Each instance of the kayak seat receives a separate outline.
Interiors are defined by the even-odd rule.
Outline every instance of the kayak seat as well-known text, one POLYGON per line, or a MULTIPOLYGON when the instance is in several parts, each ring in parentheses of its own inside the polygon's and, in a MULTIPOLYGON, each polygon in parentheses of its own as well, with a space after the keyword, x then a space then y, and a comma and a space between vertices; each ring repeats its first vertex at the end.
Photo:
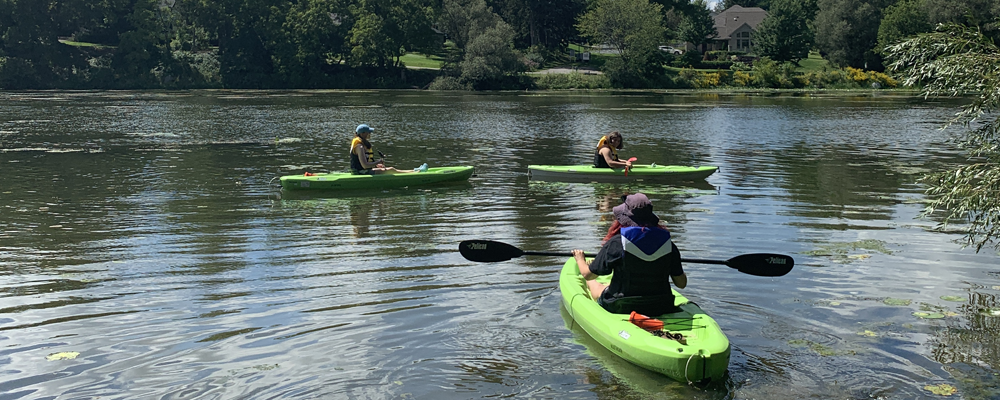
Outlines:
POLYGON ((645 315, 654 316, 678 312, 682 310, 674 305, 675 297, 671 294, 648 296, 639 296, 621 297, 617 298, 612 301, 607 301, 603 296, 598 298, 598 303, 607 311, 614 314, 630 314, 634 312, 645 315))

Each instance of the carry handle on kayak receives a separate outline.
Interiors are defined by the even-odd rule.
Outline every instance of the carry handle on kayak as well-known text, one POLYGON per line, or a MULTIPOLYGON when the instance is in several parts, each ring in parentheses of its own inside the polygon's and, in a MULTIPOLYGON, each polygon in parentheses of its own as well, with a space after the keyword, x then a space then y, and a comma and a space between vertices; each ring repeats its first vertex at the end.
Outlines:
MULTIPOLYGON (((791 271, 794 265, 794 260, 791 256, 769 253, 752 253, 737 256, 727 260, 695 259, 682 258, 681 262, 707 264, 721 264, 750 275, 768 277, 784 276, 791 271)), ((466 240, 459 243, 459 251, 465 259, 476 262, 496 262, 505 261, 527 255, 570 257, 573 253, 565 252, 546 252, 524 251, 514 246, 501 242, 486 240, 466 240)), ((585 257, 593 257, 593 254, 585 253, 585 257)))

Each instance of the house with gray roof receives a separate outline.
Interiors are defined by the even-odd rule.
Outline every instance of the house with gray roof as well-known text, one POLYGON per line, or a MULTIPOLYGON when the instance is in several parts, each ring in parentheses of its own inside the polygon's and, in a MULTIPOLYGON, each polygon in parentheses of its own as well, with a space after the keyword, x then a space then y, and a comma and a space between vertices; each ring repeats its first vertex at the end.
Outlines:
POLYGON ((735 5, 714 16, 714 23, 718 36, 708 46, 708 50, 724 50, 749 52, 753 46, 753 38, 756 28, 768 15, 766 11, 758 7, 744 7, 735 5))

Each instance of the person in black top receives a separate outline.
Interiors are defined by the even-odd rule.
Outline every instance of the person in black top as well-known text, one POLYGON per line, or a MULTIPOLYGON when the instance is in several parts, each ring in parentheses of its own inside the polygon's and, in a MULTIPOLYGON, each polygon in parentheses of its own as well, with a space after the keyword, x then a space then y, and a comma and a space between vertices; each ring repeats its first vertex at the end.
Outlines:
POLYGON ((647 196, 641 193, 623 196, 623 204, 613 207, 615 221, 609 230, 601 249, 592 261, 588 263, 582 250, 573 250, 573 255, 593 298, 607 311, 618 314, 628 314, 633 311, 650 316, 660 315, 676 311, 670 281, 679 289, 686 288, 687 278, 682 268, 680 252, 670 239, 670 232, 659 225, 659 219, 653 212, 653 207, 647 196), (607 275, 613 273, 609 286, 595 280, 598 275, 607 275))
POLYGON ((355 131, 355 137, 352 139, 350 147, 350 166, 352 174, 359 175, 392 174, 399 173, 422 172, 428 171, 426 163, 413 170, 397 170, 392 167, 386 167, 383 160, 376 161, 374 157, 374 151, 369 139, 374 129, 365 124, 360 124, 355 131))
POLYGON ((601 138, 598 143, 594 158, 594 167, 599 168, 631 168, 631 161, 621 161, 618 156, 617 151, 623 148, 623 140, 622 136, 617 130, 601 138))

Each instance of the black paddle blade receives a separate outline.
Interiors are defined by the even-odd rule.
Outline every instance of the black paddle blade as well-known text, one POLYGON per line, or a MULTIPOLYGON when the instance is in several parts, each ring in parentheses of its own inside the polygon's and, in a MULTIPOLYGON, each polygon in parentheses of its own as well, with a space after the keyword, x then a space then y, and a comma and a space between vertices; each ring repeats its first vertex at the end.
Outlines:
POLYGON ((459 243, 459 250, 462 256, 468 260, 478 262, 496 262, 505 261, 522 256, 524 254, 522 250, 518 248, 505 243, 486 240, 466 240, 459 243))
POLYGON ((748 274, 757 276, 772 277, 782 276, 791 271, 794 265, 794 261, 792 257, 786 255, 765 253, 757 253, 753 254, 747 254, 734 257, 726 261, 726 265, 739 271, 748 274))

